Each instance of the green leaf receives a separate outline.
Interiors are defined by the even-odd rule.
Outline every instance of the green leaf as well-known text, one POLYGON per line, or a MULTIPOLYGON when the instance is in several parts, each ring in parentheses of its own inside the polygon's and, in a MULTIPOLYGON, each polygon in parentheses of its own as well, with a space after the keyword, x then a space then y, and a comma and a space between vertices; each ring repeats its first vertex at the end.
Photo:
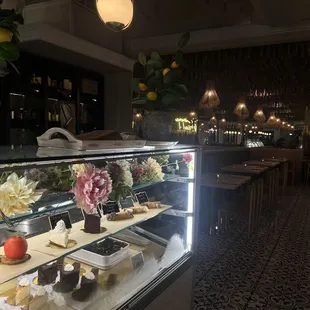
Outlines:
POLYGON ((156 52, 152 52, 151 55, 151 60, 158 61, 162 61, 162 59, 160 55, 158 55, 160 54, 156 52))
POLYGON ((139 85, 140 79, 136 78, 133 78, 132 81, 132 90, 138 92, 140 92, 139 85))
POLYGON ((168 72, 167 73, 164 77, 164 83, 169 84, 176 83, 180 81, 181 79, 181 71, 178 69, 173 69, 168 72))
POLYGON ((152 68, 154 67, 148 64, 147 63, 145 67, 146 69, 146 77, 148 78, 152 76, 155 72, 154 68, 152 68))
POLYGON ((179 94, 181 96, 187 96, 188 92, 188 91, 187 87, 183 84, 175 84, 171 87, 171 91, 177 93, 175 94, 179 94))
POLYGON ((145 66, 147 62, 147 60, 145 54, 142 52, 141 51, 138 55, 138 60, 141 65, 145 66))
POLYGON ((150 90, 154 90, 161 89, 163 87, 162 80, 155 77, 150 78, 147 82, 147 85, 150 90))
POLYGON ((152 66, 154 70, 161 69, 163 68, 163 63, 162 61, 158 61, 150 59, 150 60, 147 61, 147 65, 151 66, 151 68, 152 66))
POLYGON ((19 70, 17 68, 14 63, 13 63, 10 61, 8 61, 15 71, 19 74, 20 74, 19 70))
POLYGON ((184 66, 184 62, 185 64, 183 54, 181 50, 178 50, 176 54, 175 60, 177 64, 181 65, 179 66, 184 66))
POLYGON ((0 44, 0 60, 12 61, 16 61, 19 57, 19 52, 17 46, 11 42, 3 42, 1 43, 0 44))
POLYGON ((180 38, 178 42, 178 48, 182 49, 183 48, 187 45, 190 39, 190 32, 187 32, 183 34, 180 38))
POLYGON ((156 78, 160 78, 161 79, 163 75, 162 72, 163 72, 162 69, 157 70, 155 72, 155 76, 156 78))
POLYGON ((165 94, 161 99, 161 103, 165 105, 170 105, 178 102, 180 97, 175 94, 169 92, 165 94))

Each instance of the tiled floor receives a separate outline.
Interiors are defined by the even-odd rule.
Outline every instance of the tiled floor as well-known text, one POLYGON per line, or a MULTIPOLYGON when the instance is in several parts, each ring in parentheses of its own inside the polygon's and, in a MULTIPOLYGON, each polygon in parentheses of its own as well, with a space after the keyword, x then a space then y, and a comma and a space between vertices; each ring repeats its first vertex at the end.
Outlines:
POLYGON ((295 310, 310 309, 310 189, 291 189, 273 210, 264 212, 260 226, 252 237, 248 239, 244 223, 236 223, 224 234, 220 236, 201 235, 198 263, 196 275, 195 296, 195 310, 214 309, 242 310, 249 309, 266 309, 270 310, 281 309, 295 310))

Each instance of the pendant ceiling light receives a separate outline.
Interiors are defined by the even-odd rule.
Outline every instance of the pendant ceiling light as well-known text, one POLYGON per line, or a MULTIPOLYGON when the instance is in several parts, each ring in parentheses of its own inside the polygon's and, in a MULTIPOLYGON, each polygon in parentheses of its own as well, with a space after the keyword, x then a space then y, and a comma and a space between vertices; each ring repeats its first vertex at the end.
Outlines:
POLYGON ((201 99, 199 104, 199 108, 202 109, 214 109, 220 104, 220 100, 214 87, 212 82, 208 82, 207 87, 204 94, 201 99))
POLYGON ((124 30, 129 27, 133 19, 133 4, 131 0, 97 0, 96 5, 99 16, 106 26, 111 30, 115 32, 120 32, 124 30))
POLYGON ((277 126, 278 123, 276 117, 275 118, 275 114, 276 113, 272 112, 271 111, 270 116, 267 121, 267 124, 271 126, 277 126))
POLYGON ((209 121, 209 124, 214 126, 217 125, 217 119, 215 115, 212 117, 211 118, 209 121))
POLYGON ((235 115, 237 115, 239 120, 244 120, 248 118, 249 116, 249 111, 246 105, 244 100, 240 100, 240 101, 236 106, 233 112, 234 112, 235 115))
POLYGON ((253 119, 257 121, 258 123, 262 123, 266 121, 266 118, 263 111, 261 107, 258 107, 258 108, 255 113, 253 117, 253 119))

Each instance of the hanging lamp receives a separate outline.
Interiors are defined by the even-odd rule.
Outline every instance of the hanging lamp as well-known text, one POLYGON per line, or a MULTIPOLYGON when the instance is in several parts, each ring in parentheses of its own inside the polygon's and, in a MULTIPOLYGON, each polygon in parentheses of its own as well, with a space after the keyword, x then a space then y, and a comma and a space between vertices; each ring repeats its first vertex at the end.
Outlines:
POLYGON ((277 120, 275 116, 275 112, 271 112, 270 115, 270 116, 267 121, 267 124, 271 126, 276 126, 277 124, 277 120))
POLYGON ((245 100, 243 99, 239 101, 235 108, 233 112, 236 116, 237 115, 239 120, 243 121, 249 117, 249 111, 245 103, 245 100))
POLYGON ((220 104, 220 100, 216 91, 214 87, 214 83, 210 81, 207 84, 207 86, 205 92, 202 97, 199 103, 199 108, 202 109, 214 109, 220 104))
POLYGON ((261 107, 258 107, 258 108, 254 114, 253 119, 257 121, 258 123, 262 123, 266 121, 266 118, 263 111, 261 107))
POLYGON ((209 121, 209 124, 215 126, 213 125, 217 125, 217 119, 215 115, 214 116, 213 115, 209 121))
POLYGON ((129 27, 133 19, 133 4, 131 0, 96 0, 97 11, 101 20, 103 21, 107 28, 115 32, 120 32, 124 30, 129 27))

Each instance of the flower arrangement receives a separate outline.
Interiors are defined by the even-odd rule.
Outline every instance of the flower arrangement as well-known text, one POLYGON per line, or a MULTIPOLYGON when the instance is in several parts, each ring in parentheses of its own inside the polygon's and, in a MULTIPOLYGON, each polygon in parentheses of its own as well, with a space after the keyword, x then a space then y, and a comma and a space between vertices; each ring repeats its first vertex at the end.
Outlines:
POLYGON ((192 164, 193 158, 192 154, 188 153, 184 154, 183 153, 182 158, 183 162, 185 163, 188 168, 188 169, 193 170, 193 168, 192 164))
POLYGON ((152 52, 149 59, 142 53, 139 53, 138 62, 142 68, 143 76, 134 80, 135 89, 137 96, 133 99, 133 103, 155 103, 158 105, 166 106, 177 103, 187 97, 188 93, 187 87, 182 82, 182 75, 185 64, 182 50, 187 44, 190 38, 190 33, 187 32, 181 36, 178 42, 178 49, 172 63, 170 60, 168 63, 156 52, 152 52))
POLYGON ((118 160, 118 161, 111 163, 108 164, 108 170, 110 174, 113 184, 113 189, 111 194, 110 195, 110 199, 119 202, 121 198, 125 198, 130 195, 132 195, 133 177, 131 171, 131 167, 130 163, 126 160, 118 160))
POLYGON ((75 195, 78 207, 82 208, 87 214, 96 214, 98 204, 104 204, 107 202, 108 198, 112 191, 112 180, 108 172, 102 169, 97 168, 91 164, 85 164, 84 167, 75 165, 73 165, 73 171, 75 171, 76 175, 75 185, 72 191, 75 195))
POLYGON ((18 13, 14 10, 0 8, 0 68, 1 72, 0 75, 5 76, 8 72, 7 65, 8 63, 18 72, 17 68, 15 66, 12 62, 18 60, 19 56, 18 44, 20 40, 19 38, 18 25, 23 23, 23 19, 22 15, 18 13))
POLYGON ((158 162, 154 159, 154 158, 150 157, 148 159, 140 164, 136 163, 132 165, 132 173, 135 185, 136 184, 142 184, 154 181, 159 181, 163 180, 164 176, 164 173, 162 172, 162 168, 158 162))
POLYGON ((7 216, 13 216, 16 214, 21 214, 29 211, 29 206, 39 200, 44 192, 44 190, 40 190, 36 189, 38 182, 28 180, 26 176, 20 178, 16 173, 11 173, 8 177, 5 183, 0 186, 0 208, 3 213, 7 216))

